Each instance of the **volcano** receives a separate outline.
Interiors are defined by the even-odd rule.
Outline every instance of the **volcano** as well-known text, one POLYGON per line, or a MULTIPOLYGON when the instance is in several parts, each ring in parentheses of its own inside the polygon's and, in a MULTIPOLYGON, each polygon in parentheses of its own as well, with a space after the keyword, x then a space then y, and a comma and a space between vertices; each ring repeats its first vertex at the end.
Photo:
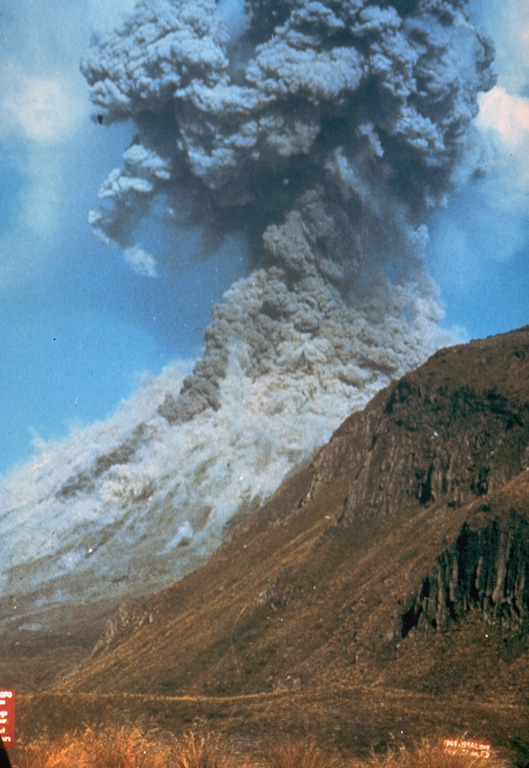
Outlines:
POLYGON ((130 710, 141 697, 153 702, 164 723, 184 718, 183 711, 208 712, 211 720, 227 729, 309 728, 325 738, 367 749, 395 732, 403 739, 428 733, 469 732, 513 749, 522 761, 527 749, 527 691, 529 683, 529 327, 511 333, 438 351, 426 364, 383 389, 364 410, 349 417, 307 467, 286 479, 267 505, 232 523, 229 539, 207 563, 162 592, 121 605, 87 659, 54 686, 49 703, 63 700, 87 703, 102 694, 122 699, 130 710))

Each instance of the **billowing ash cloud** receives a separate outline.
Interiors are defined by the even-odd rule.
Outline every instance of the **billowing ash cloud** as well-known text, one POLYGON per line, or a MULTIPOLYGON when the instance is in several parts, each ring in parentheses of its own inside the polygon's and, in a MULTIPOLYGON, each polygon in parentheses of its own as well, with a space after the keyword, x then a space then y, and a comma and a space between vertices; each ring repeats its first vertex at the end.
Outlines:
POLYGON ((93 48, 82 65, 99 123, 132 120, 138 130, 120 169, 112 170, 101 189, 102 207, 90 217, 99 236, 121 249, 132 267, 153 278, 161 261, 178 258, 178 228, 201 225, 204 255, 214 251, 223 237, 236 230, 245 234, 248 245, 248 272, 214 309, 204 354, 187 377, 170 369, 106 423, 75 434, 2 483, 16 490, 18 501, 0 520, 0 536, 12 542, 4 573, 4 588, 16 598, 24 583, 35 590, 35 612, 43 593, 59 602, 65 594, 96 597, 102 577, 109 598, 169 582, 206 556, 222 537, 229 517, 268 497, 292 468, 305 462, 352 410, 363 406, 375 392, 454 337, 439 330, 442 313, 435 288, 420 261, 428 240, 428 214, 479 164, 479 151, 471 128, 478 92, 492 87, 491 48, 468 21, 463 0, 398 0, 377 3, 358 0, 249 0, 244 4, 231 0, 140 0, 125 25, 93 48), (174 224, 175 252, 159 254, 136 238, 137 223, 163 205, 174 224))
POLYGON ((72 624, 89 619, 96 628, 111 603, 167 585, 202 562, 223 539, 233 514, 245 514, 271 496, 288 472, 303 465, 351 411, 362 407, 384 384, 421 360, 427 348, 447 339, 431 333, 435 317, 425 320, 424 298, 416 297, 416 311, 407 329, 411 339, 402 333, 402 310, 411 304, 405 290, 396 290, 392 302, 359 311, 351 307, 338 322, 339 294, 316 287, 309 298, 289 295, 278 274, 276 282, 262 270, 233 288, 222 313, 238 312, 237 318, 216 318, 220 327, 225 320, 243 334, 245 322, 264 329, 253 341, 263 352, 259 375, 249 374, 247 342, 230 344, 222 377, 217 381, 217 408, 205 408, 193 417, 176 423, 169 412, 178 404, 187 366, 177 362, 151 381, 105 421, 77 431, 58 444, 41 444, 35 460, 1 480, 5 503, 0 518, 0 535, 3 545, 0 567, 0 631, 12 639, 12 633, 53 629, 53 633, 70 632, 72 624), (275 326, 272 336, 277 345, 276 360, 263 349, 271 337, 264 327, 277 308, 285 315, 288 309, 306 324, 298 330, 287 324, 283 337, 275 326), (314 330, 315 317, 322 321, 319 334, 314 330), (265 304, 270 315, 257 310, 265 304))
MULTIPOLYGON (((98 121, 105 123, 133 119, 138 135, 124 154, 124 167, 111 171, 99 194, 108 203, 90 217, 99 236, 123 249, 129 262, 139 246, 134 241, 135 224, 161 199, 178 226, 199 222, 203 226, 205 250, 231 229, 242 229, 248 234, 252 268, 268 270, 237 289, 218 312, 209 334, 207 351, 177 408, 171 402, 165 412, 172 418, 185 418, 206 404, 217 405, 218 379, 225 369, 228 338, 252 346, 249 364, 258 375, 282 331, 294 315, 309 293, 336 289, 347 306, 383 301, 382 283, 416 283, 428 291, 420 263, 427 241, 427 213, 443 204, 453 185, 475 170, 479 154, 470 124, 477 112, 477 94, 493 86, 491 44, 469 23, 463 0, 413 0, 409 2, 247 0, 243 9, 233 0, 141 0, 124 26, 92 49, 81 67, 89 83, 98 121), (241 316, 241 295, 255 295, 254 282, 272 281, 261 293, 264 321, 241 316)), ((140 270, 155 275, 154 257, 143 250, 140 270)), ((308 324, 316 333, 317 313, 308 324)))
POLYGON ((211 0, 150 0, 139 3, 126 25, 91 51, 82 65, 100 121, 109 122, 132 118, 138 128, 138 137, 125 154, 125 168, 111 172, 100 193, 114 205, 93 215, 94 225, 110 240, 125 246, 137 217, 146 214, 156 195, 164 195, 179 216, 198 212, 202 223, 239 226, 244 220, 259 231, 272 220, 280 220, 301 194, 318 183, 359 223, 352 255, 373 251, 372 224, 378 224, 377 243, 400 253, 403 239, 415 248, 426 213, 443 201, 469 149, 468 126, 477 112, 476 95, 492 86, 490 45, 467 21, 462 0, 377 3, 354 0, 338 3, 248 0, 246 30, 233 38, 233 8, 224 0, 217 5, 211 0))

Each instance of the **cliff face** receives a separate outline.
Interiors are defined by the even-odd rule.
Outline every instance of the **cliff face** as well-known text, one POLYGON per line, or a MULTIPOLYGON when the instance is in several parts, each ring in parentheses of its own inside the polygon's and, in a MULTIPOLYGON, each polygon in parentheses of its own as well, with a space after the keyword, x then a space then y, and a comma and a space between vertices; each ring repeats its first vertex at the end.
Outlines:
MULTIPOLYGON (((336 433, 328 452, 323 451, 316 461, 313 488, 329 474, 326 469, 335 465, 337 455, 354 456, 354 474, 346 495, 341 521, 349 527, 358 519, 391 514, 415 501, 424 506, 443 505, 447 508, 457 508, 495 492, 529 467, 529 333, 525 329, 494 340, 487 340, 438 352, 423 368, 413 372, 379 394, 363 414, 353 415, 336 433)), ((522 631, 529 627, 529 523, 506 504, 496 518, 490 519, 490 506, 484 502, 479 513, 464 523, 452 545, 441 553, 423 579, 411 604, 401 616, 403 638, 416 626, 441 629, 471 610, 480 612, 484 620, 522 631)))
POLYGON ((410 608, 402 614, 402 637, 418 626, 442 629, 451 621, 461 619, 468 611, 477 611, 489 625, 494 623, 526 634, 529 629, 529 522, 514 511, 507 511, 504 515, 478 526, 474 523, 465 522, 453 548, 443 552, 423 580, 410 608))
POLYGON ((318 456, 314 464, 314 478, 306 498, 312 497, 329 479, 346 472, 350 480, 342 516, 346 522, 381 514, 391 514, 404 505, 416 501, 423 505, 439 502, 455 506, 499 488, 529 464, 529 404, 527 397, 529 374, 529 331, 522 330, 505 336, 439 351, 426 365, 379 393, 363 412, 352 416, 338 429, 331 442, 318 456))

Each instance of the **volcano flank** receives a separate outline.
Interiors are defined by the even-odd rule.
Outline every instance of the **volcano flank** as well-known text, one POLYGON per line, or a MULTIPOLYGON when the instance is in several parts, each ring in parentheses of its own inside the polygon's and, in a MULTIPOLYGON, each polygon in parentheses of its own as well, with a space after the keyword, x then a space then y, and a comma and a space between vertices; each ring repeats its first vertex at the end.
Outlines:
MULTIPOLYGON (((521 765, 529 750, 527 738, 529 667, 529 327, 511 333, 438 351, 426 364, 382 390, 363 411, 350 416, 304 470, 289 477, 265 506, 233 524, 229 538, 207 563, 159 594, 122 604, 88 659, 47 693, 48 720, 62 700, 93 714, 94 695, 109 695, 135 713, 143 696, 155 703, 158 720, 173 724, 200 715, 230 731, 288 728, 306 730, 355 749, 374 747, 397 732, 399 738, 466 731, 514 750, 521 765)), ((43 723, 35 695, 26 699, 27 718, 43 723)))

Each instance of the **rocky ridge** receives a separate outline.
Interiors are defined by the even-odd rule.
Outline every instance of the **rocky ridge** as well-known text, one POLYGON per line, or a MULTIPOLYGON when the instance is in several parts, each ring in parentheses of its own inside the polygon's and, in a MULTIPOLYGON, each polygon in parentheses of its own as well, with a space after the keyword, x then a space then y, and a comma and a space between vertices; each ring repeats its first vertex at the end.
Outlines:
POLYGON ((379 393, 361 414, 354 414, 338 429, 328 447, 321 451, 314 463, 314 477, 306 498, 317 492, 318 485, 326 482, 345 468, 352 480, 344 505, 343 515, 348 524, 358 517, 393 513, 404 504, 415 501, 423 505, 442 500, 448 505, 457 506, 474 497, 484 495, 500 487, 529 464, 529 403, 526 398, 529 378, 529 357, 524 341, 528 332, 521 330, 503 338, 506 346, 500 351, 491 339, 440 350, 428 363, 379 393))
POLYGON ((499 691, 510 696, 529 672, 529 471, 529 330, 525 330, 440 351, 423 366, 379 393, 363 412, 351 415, 305 470, 287 479, 267 505, 234 525, 231 538, 205 566, 115 619, 91 659, 64 683, 68 690, 99 690, 111 679, 117 691, 242 695, 291 687, 350 682, 389 684, 424 692, 499 691), (470 653, 486 654, 492 669, 499 658, 508 659, 501 673, 468 675, 470 653), (466 642, 445 643, 452 629, 466 638, 466 642), (439 664, 453 672, 439 675, 439 664), (496 638, 482 648, 483 639, 496 638))

